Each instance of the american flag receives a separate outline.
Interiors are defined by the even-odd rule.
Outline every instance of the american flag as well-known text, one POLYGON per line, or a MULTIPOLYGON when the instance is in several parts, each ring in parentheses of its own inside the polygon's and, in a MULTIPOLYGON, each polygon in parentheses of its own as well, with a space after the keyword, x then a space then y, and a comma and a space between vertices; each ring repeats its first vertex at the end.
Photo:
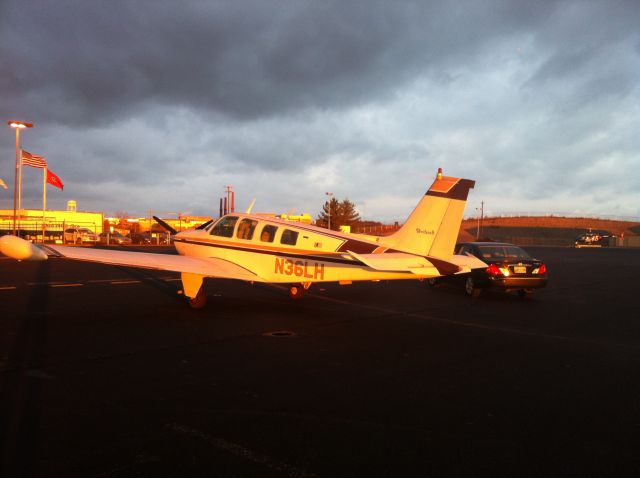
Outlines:
POLYGON ((28 152, 26 150, 22 150, 22 157, 21 155, 23 165, 38 168, 47 168, 47 163, 44 157, 39 156, 28 152))

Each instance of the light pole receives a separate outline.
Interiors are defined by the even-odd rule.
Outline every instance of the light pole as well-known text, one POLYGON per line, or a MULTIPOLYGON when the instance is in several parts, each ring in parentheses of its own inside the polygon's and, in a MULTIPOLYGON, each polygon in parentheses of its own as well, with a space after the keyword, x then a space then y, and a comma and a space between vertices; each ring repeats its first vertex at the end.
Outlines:
POLYGON ((484 201, 481 202, 481 207, 479 208, 475 208, 477 212, 478 211, 479 211, 478 220, 477 230, 476 239, 478 240, 480 237, 482 227, 483 215, 484 201))
POLYGON ((8 121, 9 126, 15 129, 16 135, 15 151, 16 161, 15 165, 14 186, 13 220, 13 235, 16 236, 16 221, 17 203, 18 205, 18 209, 21 209, 21 189, 21 173, 20 148, 20 130, 33 127, 33 124, 19 121, 8 121))
POLYGON ((331 192, 325 192, 325 193, 329 198, 327 205, 328 203, 327 213, 328 211, 328 228, 330 231, 331 227, 331 198, 333 195, 333 193, 331 192))

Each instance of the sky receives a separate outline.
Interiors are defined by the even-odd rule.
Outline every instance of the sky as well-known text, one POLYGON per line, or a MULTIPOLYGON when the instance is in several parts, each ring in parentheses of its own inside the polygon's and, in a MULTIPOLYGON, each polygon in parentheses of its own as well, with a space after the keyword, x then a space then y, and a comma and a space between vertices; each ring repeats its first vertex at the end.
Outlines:
MULTIPOLYGON (((329 191, 338 199, 352 201, 363 218, 385 222, 404 221, 442 167, 445 175, 476 180, 464 214, 471 218, 482 206, 485 215, 544 214, 640 219, 640 1, 603 1, 459 0, 455 1, 241 0, 227 1, 3 0, 0 4, 0 120, 0 176, 10 188, 0 190, 0 209, 12 209, 16 135, 5 121, 20 119, 36 125, 21 135, 23 149, 45 157, 51 169, 65 182, 65 189, 47 188, 48 208, 64 209, 68 200, 77 200, 79 210, 136 216, 217 215, 226 184, 234 187, 237 209, 244 209, 256 197, 255 211, 318 215, 329 191)), ((42 173, 25 167, 23 206, 41 208, 42 173)))

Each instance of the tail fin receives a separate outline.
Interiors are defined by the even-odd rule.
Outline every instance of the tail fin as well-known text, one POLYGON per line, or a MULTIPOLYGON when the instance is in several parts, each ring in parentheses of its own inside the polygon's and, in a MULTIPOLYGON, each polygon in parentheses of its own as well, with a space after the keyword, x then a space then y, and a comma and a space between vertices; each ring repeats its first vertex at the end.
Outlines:
POLYGON ((459 231, 469 191, 475 185, 475 181, 466 179, 443 176, 441 167, 434 182, 401 228, 395 233, 384 238, 384 245, 390 248, 419 255, 444 258, 448 258, 452 255, 459 231))

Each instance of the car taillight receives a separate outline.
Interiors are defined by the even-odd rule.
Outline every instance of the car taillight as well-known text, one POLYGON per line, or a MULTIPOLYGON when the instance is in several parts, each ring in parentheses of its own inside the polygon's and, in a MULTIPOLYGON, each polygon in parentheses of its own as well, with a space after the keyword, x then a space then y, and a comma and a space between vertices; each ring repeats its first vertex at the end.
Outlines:
POLYGON ((543 275, 547 273, 546 266, 543 264, 540 265, 540 266, 532 271, 533 274, 543 275))
POLYGON ((492 264, 486 269, 486 273, 491 276, 497 276, 502 275, 502 272, 498 266, 494 264, 492 264))

